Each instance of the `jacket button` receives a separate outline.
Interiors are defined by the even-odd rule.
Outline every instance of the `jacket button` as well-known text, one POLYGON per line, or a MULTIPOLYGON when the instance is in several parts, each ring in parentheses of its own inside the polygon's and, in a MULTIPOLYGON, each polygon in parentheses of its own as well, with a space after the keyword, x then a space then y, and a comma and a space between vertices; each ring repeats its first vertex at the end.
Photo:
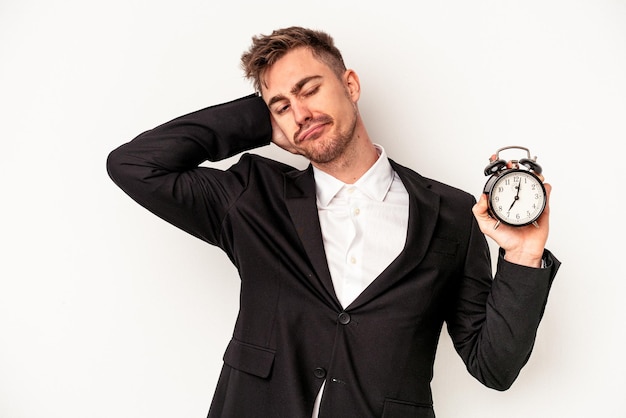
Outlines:
POLYGON ((314 376, 321 379, 325 377, 326 375, 326 370, 323 368, 319 367, 314 369, 314 376))
POLYGON ((345 325, 346 325, 350 323, 351 319, 350 315, 346 312, 341 312, 338 316, 338 320, 340 324, 345 325))

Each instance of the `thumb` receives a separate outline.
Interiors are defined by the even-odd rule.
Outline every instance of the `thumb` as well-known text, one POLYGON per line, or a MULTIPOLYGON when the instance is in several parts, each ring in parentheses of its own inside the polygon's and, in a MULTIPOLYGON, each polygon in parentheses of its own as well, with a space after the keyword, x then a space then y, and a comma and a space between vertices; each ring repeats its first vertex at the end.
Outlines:
POLYGON ((474 215, 478 220, 485 219, 489 219, 490 217, 488 213, 488 207, 487 196, 485 193, 481 193, 479 199, 475 205, 473 206, 472 211, 474 215))

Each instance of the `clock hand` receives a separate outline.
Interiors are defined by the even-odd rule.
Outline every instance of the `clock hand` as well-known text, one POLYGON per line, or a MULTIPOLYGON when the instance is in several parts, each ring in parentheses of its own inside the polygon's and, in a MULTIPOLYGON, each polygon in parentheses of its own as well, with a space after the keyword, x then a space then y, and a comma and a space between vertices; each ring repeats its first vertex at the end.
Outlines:
POLYGON ((517 186, 517 193, 515 197, 514 196, 514 200, 508 210, 510 211, 513 207, 517 200, 519 200, 519 196, 521 185, 521 181, 517 186))

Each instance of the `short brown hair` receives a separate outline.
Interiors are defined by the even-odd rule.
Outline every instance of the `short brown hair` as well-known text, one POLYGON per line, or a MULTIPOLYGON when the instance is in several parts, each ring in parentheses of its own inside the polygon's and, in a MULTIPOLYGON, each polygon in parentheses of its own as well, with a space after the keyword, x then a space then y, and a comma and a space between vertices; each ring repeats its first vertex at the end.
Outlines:
POLYGON ((315 57, 330 67, 337 76, 341 77, 346 69, 342 56, 333 39, 330 35, 322 31, 294 26, 275 30, 269 35, 252 36, 252 44, 248 50, 241 55, 241 66, 244 71, 245 77, 252 80, 255 88, 260 92, 264 72, 289 51, 299 47, 309 48, 315 57))

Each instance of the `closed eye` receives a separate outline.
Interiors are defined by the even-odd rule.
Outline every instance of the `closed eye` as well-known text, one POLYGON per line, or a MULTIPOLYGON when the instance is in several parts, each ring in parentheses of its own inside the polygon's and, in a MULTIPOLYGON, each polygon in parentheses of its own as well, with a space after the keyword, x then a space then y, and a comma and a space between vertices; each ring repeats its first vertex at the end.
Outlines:
MULTIPOLYGON (((318 76, 314 76, 305 79, 298 83, 291 91, 292 94, 301 98, 307 98, 312 96, 319 92, 321 86, 321 82, 312 85, 310 88, 304 89, 305 86, 315 80, 322 78, 318 76)), ((288 99, 282 95, 278 95, 271 99, 268 104, 272 108, 274 113, 278 115, 281 115, 288 111, 291 107, 288 99)))
POLYGON ((279 115, 280 115, 284 113, 290 108, 289 104, 283 104, 285 105, 276 106, 274 112, 279 115))
POLYGON ((318 85, 320 84, 316 85, 312 88, 308 90, 306 90, 303 94, 304 97, 309 97, 315 94, 319 91, 320 85, 318 85))

